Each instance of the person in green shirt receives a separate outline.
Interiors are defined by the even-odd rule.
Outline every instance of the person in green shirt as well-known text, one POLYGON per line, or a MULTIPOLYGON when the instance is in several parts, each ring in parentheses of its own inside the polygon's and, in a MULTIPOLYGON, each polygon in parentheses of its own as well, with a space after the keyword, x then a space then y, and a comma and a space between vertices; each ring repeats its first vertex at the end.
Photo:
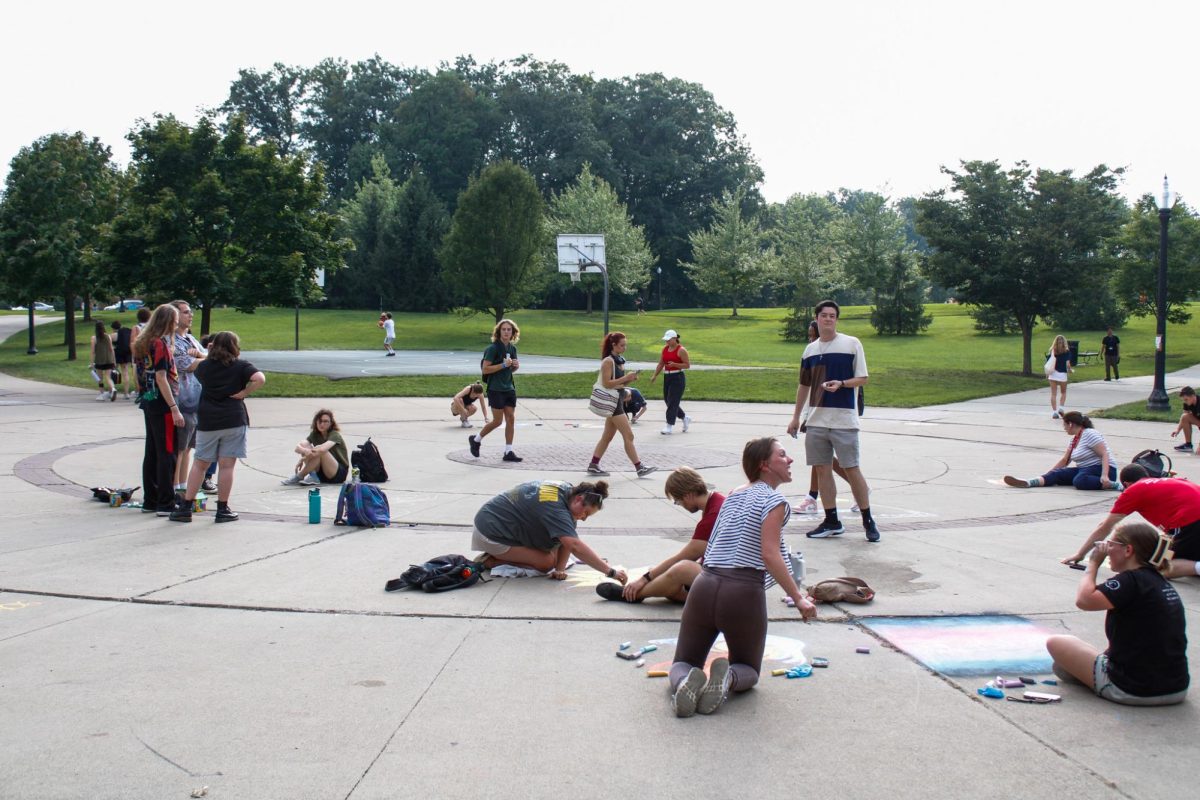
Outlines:
POLYGON ((487 401, 492 409, 492 420, 477 433, 469 437, 468 442, 471 456, 479 458, 482 439, 500 425, 502 421, 505 426, 505 446, 502 461, 519 462, 524 460, 513 451, 517 395, 513 375, 520 368, 515 344, 519 341, 520 333, 516 324, 510 319, 502 319, 494 328, 489 346, 484 352, 481 367, 482 374, 487 386, 487 401))
POLYGON ((350 464, 347 447, 331 410, 321 409, 314 415, 310 432, 306 438, 296 446, 295 451, 300 457, 293 474, 280 482, 285 485, 343 484, 350 470, 350 464))

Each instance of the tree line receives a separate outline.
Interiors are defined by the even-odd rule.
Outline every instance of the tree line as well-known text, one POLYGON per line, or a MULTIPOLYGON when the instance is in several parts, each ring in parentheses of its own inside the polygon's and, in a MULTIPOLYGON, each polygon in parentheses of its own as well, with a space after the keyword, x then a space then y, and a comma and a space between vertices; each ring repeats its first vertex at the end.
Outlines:
MULTIPOLYGON (((201 327, 207 331, 212 307, 309 304, 428 312, 467 308, 500 316, 515 307, 589 308, 599 287, 598 275, 573 283, 554 269, 556 233, 604 233, 614 304, 631 307, 635 297, 672 306, 787 306, 782 335, 802 342, 813 304, 825 297, 871 306, 871 322, 880 334, 917 334, 931 323, 923 305, 949 297, 970 304, 981 330, 1021 331, 1028 372, 1033 327, 1041 321, 1067 328, 1100 328, 1152 310, 1158 220, 1151 197, 1128 206, 1116 193, 1120 172, 1101 165, 1083 175, 979 160, 944 169, 948 186, 917 199, 849 189, 765 203, 758 189, 763 176, 733 119, 702 86, 659 74, 600 80, 529 57, 481 65, 466 56, 433 70, 398 68, 377 57, 353 64, 331 58, 311 68, 284 66, 240 71, 224 104, 190 126, 168 114, 141 120, 128 135, 133 154, 126 170, 116 169, 107 146, 82 134, 50 134, 15 156, 0 204, 0 277, 9 298, 62 297, 72 309, 76 297, 185 297, 202 309, 201 327)), ((1200 266, 1200 224, 1191 209, 1179 203, 1172 216, 1170 315, 1178 321, 1200 266)))

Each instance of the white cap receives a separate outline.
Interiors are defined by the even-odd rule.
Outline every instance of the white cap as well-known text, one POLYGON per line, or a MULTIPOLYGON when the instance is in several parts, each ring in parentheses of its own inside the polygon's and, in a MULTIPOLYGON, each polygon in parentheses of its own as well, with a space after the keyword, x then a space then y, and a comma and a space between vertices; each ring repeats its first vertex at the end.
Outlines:
POLYGON ((678 338, 678 333, 673 329, 668 329, 664 334, 661 341, 667 341, 673 338, 678 338))

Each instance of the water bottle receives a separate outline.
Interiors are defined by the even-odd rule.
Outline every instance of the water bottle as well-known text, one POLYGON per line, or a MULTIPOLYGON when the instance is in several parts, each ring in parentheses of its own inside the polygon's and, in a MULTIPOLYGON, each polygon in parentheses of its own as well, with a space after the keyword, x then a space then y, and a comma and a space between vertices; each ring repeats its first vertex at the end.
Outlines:
POLYGON ((319 488, 312 488, 309 492, 309 524, 319 524, 321 511, 321 497, 319 488))
POLYGON ((789 570, 798 586, 802 587, 804 581, 806 576, 806 567, 803 552, 789 551, 789 570))

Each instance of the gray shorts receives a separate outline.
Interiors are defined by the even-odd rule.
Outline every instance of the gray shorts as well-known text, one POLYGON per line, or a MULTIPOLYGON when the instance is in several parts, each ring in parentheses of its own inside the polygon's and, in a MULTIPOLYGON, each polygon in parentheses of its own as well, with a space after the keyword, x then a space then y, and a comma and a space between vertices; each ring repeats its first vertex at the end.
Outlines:
POLYGON ((197 431, 194 457, 199 460, 207 462, 217 461, 221 458, 245 458, 247 454, 247 426, 212 431, 197 431))
POLYGON ((815 427, 810 425, 806 427, 805 440, 806 462, 809 466, 831 465, 835 454, 842 468, 854 468, 859 466, 859 429, 836 429, 825 427, 815 427))
POLYGON ((1095 660, 1093 667, 1094 691, 1097 696, 1113 702, 1126 705, 1149 706, 1171 705, 1183 702, 1187 694, 1187 690, 1165 695, 1146 697, 1132 695, 1117 687, 1111 680, 1108 673, 1109 657, 1104 654, 1099 654, 1095 660))
POLYGON ((489 539, 480 532, 477 528, 473 528, 471 543, 471 549, 481 551, 493 556, 501 556, 511 549, 510 545, 502 544, 489 539))
POLYGON ((175 428, 176 437, 175 442, 175 450, 176 454, 182 453, 188 449, 195 447, 196 430, 198 417, 197 413, 189 413, 181 411, 181 415, 184 420, 184 426, 175 428))

